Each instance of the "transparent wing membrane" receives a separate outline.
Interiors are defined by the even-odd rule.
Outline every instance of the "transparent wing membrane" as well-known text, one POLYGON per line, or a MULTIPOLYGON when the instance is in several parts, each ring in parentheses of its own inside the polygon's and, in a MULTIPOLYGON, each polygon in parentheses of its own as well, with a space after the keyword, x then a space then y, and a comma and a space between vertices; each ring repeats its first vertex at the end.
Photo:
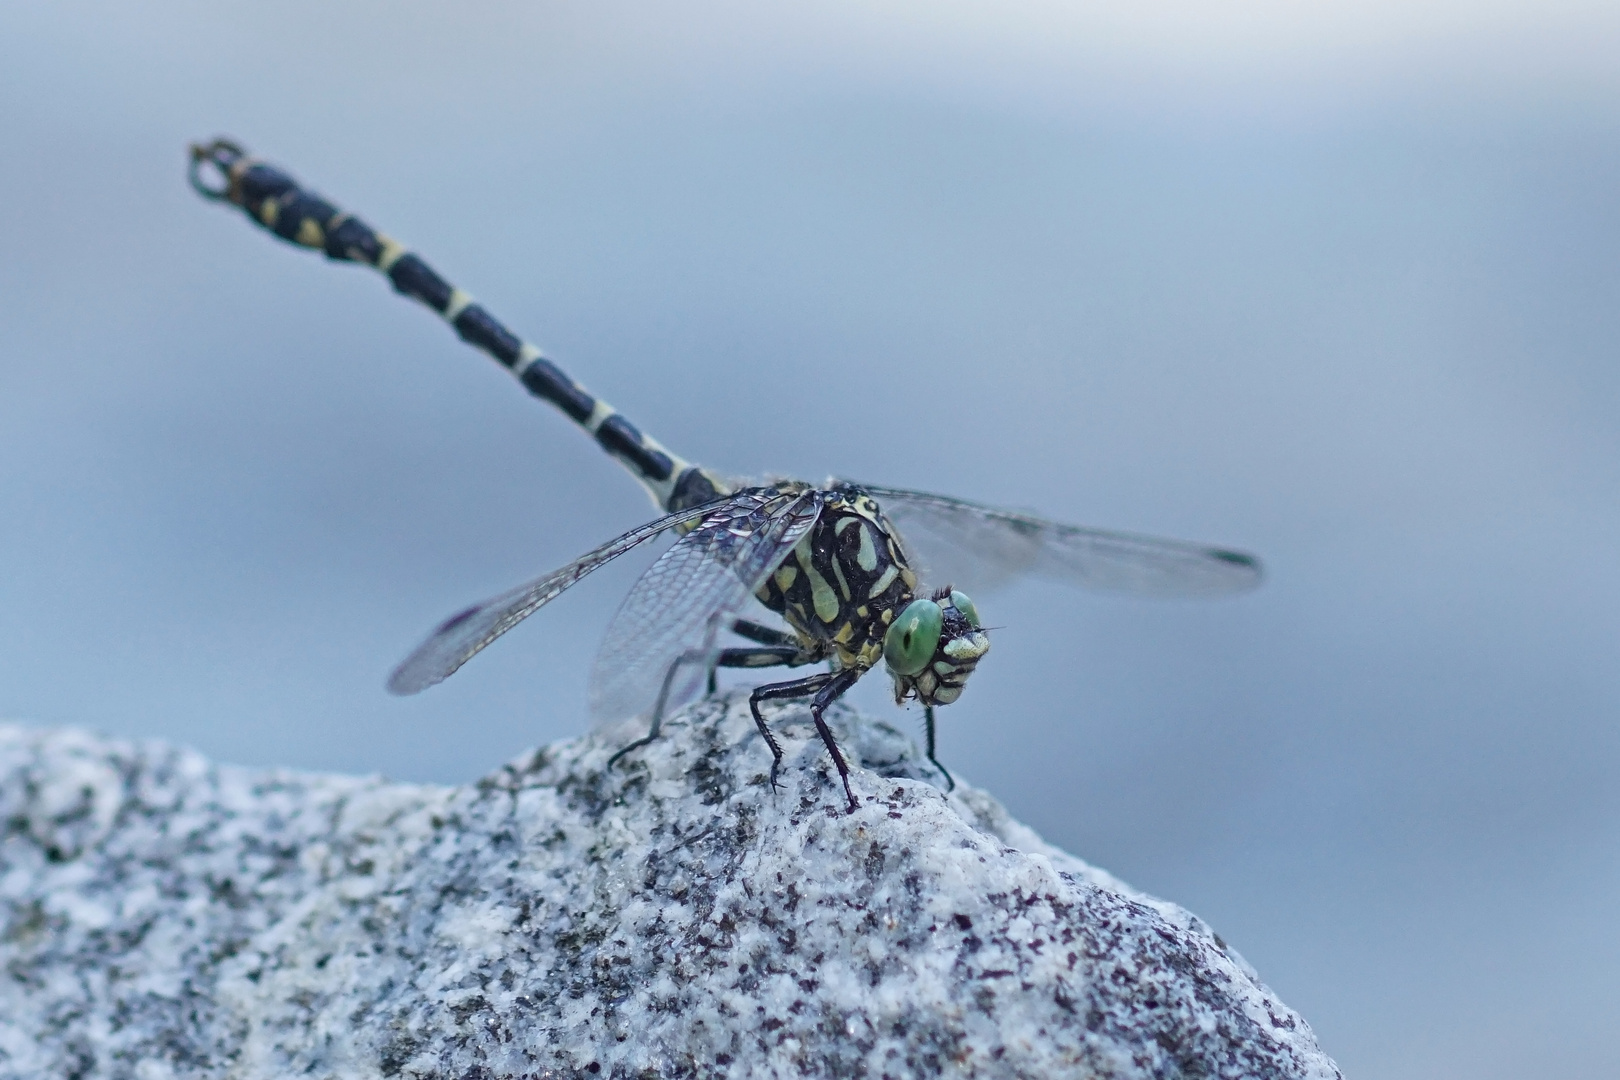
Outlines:
POLYGON ((720 503, 668 515, 627 532, 564 567, 469 608, 448 619, 391 674, 386 685, 391 693, 402 695, 414 694, 447 678, 489 644, 596 569, 682 523, 701 516, 720 503))
POLYGON ((1257 558, 1244 553, 1187 542, 1120 533, 1052 522, 1033 516, 929 493, 859 484, 871 494, 899 530, 909 558, 932 585, 954 584, 970 591, 989 589, 1024 573, 1097 590, 1156 596, 1207 596, 1237 592, 1256 587, 1262 574, 1257 558))
POLYGON ((665 707, 670 711, 698 696, 706 678, 706 665, 700 657, 714 650, 716 635, 815 524, 825 499, 823 492, 810 490, 788 495, 769 490, 729 501, 682 537, 646 571, 615 614, 594 664, 590 682, 592 725, 598 729, 651 711, 671 665, 686 655, 695 658, 677 671, 665 707))
MULTIPOLYGON (((673 710, 696 696, 706 677, 704 657, 713 652, 717 635, 815 524, 832 491, 767 487, 743 490, 700 507, 671 514, 633 529, 564 567, 476 605, 448 619, 391 674, 387 686, 395 694, 414 694, 444 679, 497 638, 599 567, 681 525, 692 526, 641 577, 612 620, 594 664, 589 687, 593 725, 599 728, 650 712, 673 662, 692 657, 677 673, 665 708, 673 710)), ((1072 526, 935 494, 857 484, 875 498, 900 535, 909 560, 933 583, 981 591, 1024 573, 1099 590, 1163 596, 1219 595, 1253 588, 1262 577, 1258 560, 1244 553, 1185 542, 1072 526)))

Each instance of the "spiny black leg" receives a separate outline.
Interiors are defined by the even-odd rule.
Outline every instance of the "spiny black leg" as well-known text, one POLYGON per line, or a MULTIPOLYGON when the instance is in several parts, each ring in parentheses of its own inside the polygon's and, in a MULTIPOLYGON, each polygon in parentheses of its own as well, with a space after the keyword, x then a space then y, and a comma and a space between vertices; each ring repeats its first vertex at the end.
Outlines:
POLYGON ((611 769, 621 758, 633 751, 647 745, 656 740, 658 736, 657 724, 648 732, 648 734, 629 743, 624 746, 610 757, 607 763, 607 768, 611 769))
POLYGON ((741 648, 730 648, 719 651, 717 662, 717 667, 742 668, 781 666, 794 667, 816 662, 823 658, 796 646, 765 646, 741 648))
POLYGON ((797 647, 800 643, 799 638, 794 634, 745 619, 736 619, 732 625, 732 631, 742 637, 763 645, 797 647))
POLYGON ((934 707, 926 704, 925 709, 926 750, 928 760, 945 776, 948 785, 947 792, 954 791, 954 779, 949 772, 935 757, 935 726, 934 707))
MULTIPOLYGON (((778 666, 794 667, 817 662, 824 657, 799 645, 796 639, 789 637, 793 644, 763 647, 731 648, 720 650, 689 650, 674 661, 666 672, 652 715, 651 725, 648 734, 628 744, 613 755, 607 764, 610 768, 624 755, 655 740, 660 734, 662 721, 677 670, 683 663, 694 663, 707 659, 710 663, 710 694, 714 692, 714 672, 719 667, 748 668, 778 666)), ((801 696, 808 696, 814 690, 806 690, 801 696)))
POLYGON ((807 650, 796 635, 745 619, 736 619, 730 629, 740 636, 771 648, 767 650, 743 649, 728 649, 721 652, 708 671, 707 693, 711 696, 717 692, 717 668, 724 667, 800 666, 825 659, 823 652, 807 650), (768 653, 781 659, 766 660, 762 658, 768 653))
POLYGON ((653 730, 650 730, 648 734, 627 744, 609 758, 607 768, 611 769, 619 760, 627 754, 651 743, 659 736, 655 725, 653 730))
POLYGON ((610 757, 606 767, 611 768, 620 758, 632 751, 649 744, 659 736, 664 713, 675 675, 682 664, 698 662, 711 656, 713 650, 689 650, 676 658, 668 668, 652 713, 649 731, 645 736, 629 743, 610 757))
POLYGON ((821 661, 826 657, 796 645, 786 646, 768 646, 725 649, 716 654, 710 669, 710 693, 714 693, 714 675, 718 668, 754 668, 779 666, 796 667, 821 661))
POLYGON ((859 804, 850 787, 848 767, 823 717, 824 710, 854 684, 862 673, 854 669, 845 669, 832 676, 829 684, 818 693, 812 703, 811 712, 818 731, 832 758, 839 773, 848 800, 848 808, 851 813, 855 812, 859 804))
POLYGON ((770 777, 773 792, 777 789, 777 777, 783 752, 759 710, 759 703, 765 700, 806 697, 818 693, 834 680, 834 676, 828 673, 820 673, 800 679, 757 687, 750 695, 750 709, 759 731, 773 754, 773 761, 770 777))

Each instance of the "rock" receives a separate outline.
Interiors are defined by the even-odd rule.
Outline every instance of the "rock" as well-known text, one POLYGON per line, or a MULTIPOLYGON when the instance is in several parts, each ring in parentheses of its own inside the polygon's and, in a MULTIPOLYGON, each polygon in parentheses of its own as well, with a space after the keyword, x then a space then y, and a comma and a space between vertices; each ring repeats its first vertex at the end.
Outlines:
POLYGON ((665 738, 605 767, 626 736, 580 738, 545 748, 461 789, 216 766, 183 749, 0 727, 0 793, 6 829, 0 856, 0 950, 8 977, 0 991, 0 1076, 158 1079, 172 1077, 612 1077, 719 1076, 1340 1077, 1304 1023, 1200 920, 1044 843, 985 794, 960 785, 952 796, 906 735, 845 709, 831 716, 845 748, 865 765, 853 778, 862 806, 851 815, 801 705, 773 711, 788 754, 777 793, 767 783, 769 757, 738 695, 700 703, 671 720, 665 738))

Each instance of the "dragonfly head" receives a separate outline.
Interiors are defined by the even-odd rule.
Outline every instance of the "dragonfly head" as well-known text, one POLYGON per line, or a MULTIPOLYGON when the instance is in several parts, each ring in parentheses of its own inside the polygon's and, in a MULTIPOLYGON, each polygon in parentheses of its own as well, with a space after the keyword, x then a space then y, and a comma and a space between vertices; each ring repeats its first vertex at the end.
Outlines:
POLYGON ((891 624, 885 635, 884 658, 893 680, 897 704, 913 696, 927 706, 953 703, 960 695, 967 679, 991 645, 986 632, 982 629, 976 609, 967 595, 946 587, 931 598, 913 600, 891 624))

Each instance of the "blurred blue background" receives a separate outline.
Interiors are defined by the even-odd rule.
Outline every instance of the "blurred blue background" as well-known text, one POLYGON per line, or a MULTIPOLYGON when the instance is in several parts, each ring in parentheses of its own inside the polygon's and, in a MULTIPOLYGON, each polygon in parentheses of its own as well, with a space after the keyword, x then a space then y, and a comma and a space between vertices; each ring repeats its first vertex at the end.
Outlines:
MULTIPOLYGON (((6 3, 0 18, 0 717, 183 741, 225 761, 468 781, 529 746, 582 731, 587 662, 634 566, 594 577, 439 689, 403 702, 381 692, 389 668, 450 610, 561 563, 650 515, 641 490, 575 430, 373 275, 281 245, 184 186, 185 142, 227 132, 410 245, 667 445, 729 473, 842 474, 1036 509, 1064 520, 1227 543, 1262 553, 1271 575, 1259 593, 1223 602, 1137 602, 1026 585, 974 599, 1001 632, 963 701, 942 713, 942 757, 1060 845, 1208 918, 1311 1023, 1351 1077, 1381 1078, 1620 1075, 1620 669, 1620 367, 1620 13, 1600 3, 929 5, 321 4, 6 3)), ((858 703, 892 710, 873 679, 858 703)))

